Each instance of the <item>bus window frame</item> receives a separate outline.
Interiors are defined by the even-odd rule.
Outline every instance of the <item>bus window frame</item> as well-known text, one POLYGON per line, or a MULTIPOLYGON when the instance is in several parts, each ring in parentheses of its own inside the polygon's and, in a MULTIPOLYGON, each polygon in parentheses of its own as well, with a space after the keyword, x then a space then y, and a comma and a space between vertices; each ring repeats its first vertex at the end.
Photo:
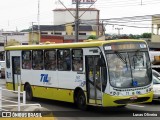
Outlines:
POLYGON ((22 64, 21 68, 24 69, 31 70, 32 68, 32 51, 30 50, 22 50, 21 53, 22 64), (30 64, 29 62, 30 66, 29 64, 30 68, 23 68, 23 59, 24 61, 23 56, 23 52, 25 51, 26 53, 26 51, 30 52, 30 64))
POLYGON ((67 49, 57 49, 57 70, 59 71, 71 71, 72 69, 71 70, 72 67, 72 63, 71 65, 72 61, 71 54, 71 49, 67 48, 67 49), (69 56, 70 64, 70 68, 71 69, 67 70, 67 66, 66 64, 66 69, 63 69, 61 70, 59 66, 59 60, 61 62, 62 60, 62 63, 63 67, 61 68, 64 68, 64 62, 66 62, 66 60, 64 58, 65 58, 64 55, 63 53, 63 55, 63 59, 60 59, 59 54, 61 52, 58 52, 62 50, 63 52, 64 53, 65 50, 69 51, 69 56))
MULTIPOLYGON (((72 58, 71 58, 72 60, 71 65, 72 63, 72 71, 82 71, 85 69, 83 68, 84 64, 83 53, 83 49, 79 49, 81 48, 77 49, 73 49, 71 50, 72 58), (77 58, 77 57, 73 57, 73 50, 81 50, 81 51, 82 56, 80 57, 78 57, 78 58, 82 59, 80 60, 81 62, 79 65, 81 64, 81 68, 83 69, 79 70, 81 69, 77 70, 74 70, 74 62, 73 64, 74 60, 73 58, 77 58)), ((77 59, 76 61, 78 61, 77 59)), ((80 68, 80 67, 79 66, 79 68, 80 68)))
POLYGON ((39 50, 40 49, 36 50, 32 50, 32 69, 35 70, 43 70, 44 68, 44 51, 43 49, 39 50), (38 57, 41 58, 42 58, 42 66, 43 68, 41 69, 35 69, 35 67, 33 67, 33 61, 34 63, 33 54, 34 51, 42 51, 42 55, 43 53, 42 57, 38 57))
MULTIPOLYGON (((44 70, 51 71, 56 71, 57 69, 57 50, 55 49, 45 49, 43 54, 44 58, 44 70), (45 53, 48 51, 54 51, 55 53, 55 60, 54 58, 55 62, 55 67, 54 65, 55 69, 46 69, 46 58, 45 53)), ((50 59, 49 61, 51 61, 50 59)))
POLYGON ((10 51, 6 51, 6 68, 10 68, 11 63, 10 62, 10 51))

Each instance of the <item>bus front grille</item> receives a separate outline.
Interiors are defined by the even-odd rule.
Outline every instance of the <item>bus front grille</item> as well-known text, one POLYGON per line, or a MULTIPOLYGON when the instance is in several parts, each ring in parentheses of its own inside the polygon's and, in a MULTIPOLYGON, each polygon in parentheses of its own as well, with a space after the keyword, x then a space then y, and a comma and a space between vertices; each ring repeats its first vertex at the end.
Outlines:
POLYGON ((133 103, 144 102, 150 99, 150 97, 140 97, 142 98, 133 99, 135 100, 127 99, 115 100, 114 102, 118 104, 122 104, 133 103))

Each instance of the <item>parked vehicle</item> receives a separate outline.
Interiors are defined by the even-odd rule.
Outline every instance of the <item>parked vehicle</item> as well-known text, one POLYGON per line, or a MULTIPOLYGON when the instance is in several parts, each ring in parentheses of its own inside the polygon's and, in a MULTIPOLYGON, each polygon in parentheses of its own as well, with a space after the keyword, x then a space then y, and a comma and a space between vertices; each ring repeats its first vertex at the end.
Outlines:
POLYGON ((156 71, 160 72, 160 51, 149 51, 150 58, 152 65, 152 69, 156 70, 156 71))
POLYGON ((157 71, 153 69, 152 72, 153 76, 154 76, 160 79, 160 73, 157 71))
POLYGON ((154 94, 153 98, 154 100, 159 99, 160 99, 160 73, 156 72, 158 71, 153 70, 153 88, 154 94))
POLYGON ((5 61, 0 61, 0 78, 5 78, 5 61))

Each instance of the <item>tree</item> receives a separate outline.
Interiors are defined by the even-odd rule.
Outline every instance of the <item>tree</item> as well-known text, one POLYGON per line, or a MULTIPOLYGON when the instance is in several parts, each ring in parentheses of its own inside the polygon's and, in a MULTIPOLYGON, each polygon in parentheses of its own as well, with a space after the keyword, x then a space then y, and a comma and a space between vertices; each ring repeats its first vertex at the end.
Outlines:
POLYGON ((96 39, 98 38, 94 35, 90 35, 87 39, 96 39))
POLYGON ((132 39, 137 39, 141 38, 141 35, 137 35, 129 34, 129 38, 132 39))
POLYGON ((151 33, 143 33, 142 36, 142 38, 151 38, 151 33))

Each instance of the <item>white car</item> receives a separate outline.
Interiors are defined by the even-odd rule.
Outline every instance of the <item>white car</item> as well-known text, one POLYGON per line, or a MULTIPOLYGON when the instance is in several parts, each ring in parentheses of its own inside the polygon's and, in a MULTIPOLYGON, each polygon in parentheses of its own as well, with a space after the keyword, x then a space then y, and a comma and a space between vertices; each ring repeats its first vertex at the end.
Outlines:
POLYGON ((160 79, 160 73, 157 71, 153 69, 152 68, 152 72, 153 76, 154 76, 160 79))
POLYGON ((153 98, 154 100, 159 99, 160 101, 160 73, 156 72, 158 71, 153 70, 153 88, 154 94, 153 98))

